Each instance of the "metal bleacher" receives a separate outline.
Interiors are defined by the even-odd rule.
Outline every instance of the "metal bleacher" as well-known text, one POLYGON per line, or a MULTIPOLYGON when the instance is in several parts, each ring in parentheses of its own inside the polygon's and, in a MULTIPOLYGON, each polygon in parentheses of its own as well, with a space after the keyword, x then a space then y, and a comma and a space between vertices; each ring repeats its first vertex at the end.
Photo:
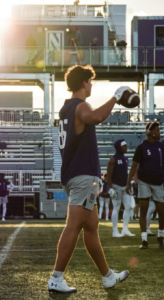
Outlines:
POLYGON ((107 124, 127 124, 128 120, 128 118, 126 114, 112 114, 114 115, 110 115, 102 124, 102 126, 106 125, 107 124))
POLYGON ((38 112, 14 112, 8 111, 7 114, 0 112, 0 124, 1 122, 0 131, 0 172, 5 174, 5 175, 14 185, 13 193, 16 192, 35 192, 39 191, 39 181, 44 178, 48 180, 54 179, 55 175, 53 165, 53 154, 51 126, 49 122, 49 116, 41 114, 38 112))

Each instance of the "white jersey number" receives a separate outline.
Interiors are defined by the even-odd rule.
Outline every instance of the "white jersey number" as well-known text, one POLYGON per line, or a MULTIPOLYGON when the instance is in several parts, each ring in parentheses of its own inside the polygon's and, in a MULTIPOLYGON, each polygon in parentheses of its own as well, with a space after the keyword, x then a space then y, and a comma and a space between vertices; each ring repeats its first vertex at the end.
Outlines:
POLYGON ((147 155, 151 155, 151 152, 148 148, 147 153, 147 155))
POLYGON ((65 148, 66 140, 67 133, 68 132, 64 131, 64 124, 68 124, 68 119, 63 119, 65 120, 60 120, 59 123, 59 134, 58 132, 59 136, 58 134, 59 147, 60 149, 64 149, 65 148))

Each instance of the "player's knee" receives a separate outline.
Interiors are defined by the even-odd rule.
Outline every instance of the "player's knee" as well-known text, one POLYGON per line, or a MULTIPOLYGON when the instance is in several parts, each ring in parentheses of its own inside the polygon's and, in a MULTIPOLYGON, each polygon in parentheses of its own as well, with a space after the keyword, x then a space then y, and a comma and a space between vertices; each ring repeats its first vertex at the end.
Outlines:
POLYGON ((115 211, 118 213, 120 209, 120 205, 116 205, 114 208, 114 212, 115 211))
POLYGON ((97 219, 91 222, 87 222, 84 226, 83 228, 84 232, 91 232, 99 230, 98 229, 99 220, 97 219))
POLYGON ((75 231, 80 232, 83 227, 84 223, 84 221, 79 221, 79 219, 72 219, 71 221, 70 217, 67 221, 65 228, 70 231, 74 231, 75 233, 75 231))
POLYGON ((124 203, 125 209, 126 211, 130 211, 131 207, 131 203, 130 202, 125 204, 124 203))
POLYGON ((118 215, 118 213, 119 211, 115 209, 113 209, 112 214, 112 216, 117 215, 118 215))

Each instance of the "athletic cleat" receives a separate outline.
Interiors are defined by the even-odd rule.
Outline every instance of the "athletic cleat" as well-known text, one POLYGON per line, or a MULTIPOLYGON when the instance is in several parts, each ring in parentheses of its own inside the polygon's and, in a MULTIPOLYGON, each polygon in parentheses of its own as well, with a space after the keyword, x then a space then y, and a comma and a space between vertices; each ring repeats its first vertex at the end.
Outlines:
POLYGON ((73 287, 69 287, 66 282, 67 281, 63 280, 63 276, 62 276, 58 278, 54 278, 53 276, 51 277, 50 278, 48 282, 48 288, 47 288, 49 292, 54 292, 69 293, 73 293, 77 292, 77 289, 73 287))
POLYGON ((5 219, 6 218, 2 217, 2 221, 5 221, 5 219))
POLYGON ((131 237, 136 235, 134 234, 133 234, 128 230, 130 229, 122 229, 121 233, 123 237, 124 236, 128 236, 131 237))
POLYGON ((115 273, 118 271, 114 270, 113 270, 109 269, 113 272, 112 273, 109 277, 102 277, 102 280, 104 288, 111 288, 115 286, 115 284, 116 284, 125 280, 126 280, 129 275, 129 271, 126 270, 120 273, 115 273))
POLYGON ((151 232, 151 231, 148 227, 147 232, 147 236, 155 236, 155 234, 151 232))
POLYGON ((164 249, 163 237, 158 237, 157 240, 159 244, 159 248, 164 249))
POLYGON ((142 240, 142 243, 139 248, 139 249, 144 250, 144 249, 148 249, 148 242, 144 240, 143 242, 142 240))
POLYGON ((114 237, 119 238, 124 236, 117 231, 115 231, 112 233, 112 237, 114 237))

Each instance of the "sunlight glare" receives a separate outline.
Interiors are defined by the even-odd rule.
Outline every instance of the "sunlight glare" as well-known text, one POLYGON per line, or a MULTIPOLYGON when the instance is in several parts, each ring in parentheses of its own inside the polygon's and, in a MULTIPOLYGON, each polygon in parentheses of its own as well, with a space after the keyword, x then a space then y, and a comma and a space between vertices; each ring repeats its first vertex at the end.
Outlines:
POLYGON ((0 3, 0 22, 1 24, 1 19, 4 18, 10 18, 11 16, 11 4, 12 4, 11 0, 7 1, 5 1, 4 3, 4 1, 0 3))

